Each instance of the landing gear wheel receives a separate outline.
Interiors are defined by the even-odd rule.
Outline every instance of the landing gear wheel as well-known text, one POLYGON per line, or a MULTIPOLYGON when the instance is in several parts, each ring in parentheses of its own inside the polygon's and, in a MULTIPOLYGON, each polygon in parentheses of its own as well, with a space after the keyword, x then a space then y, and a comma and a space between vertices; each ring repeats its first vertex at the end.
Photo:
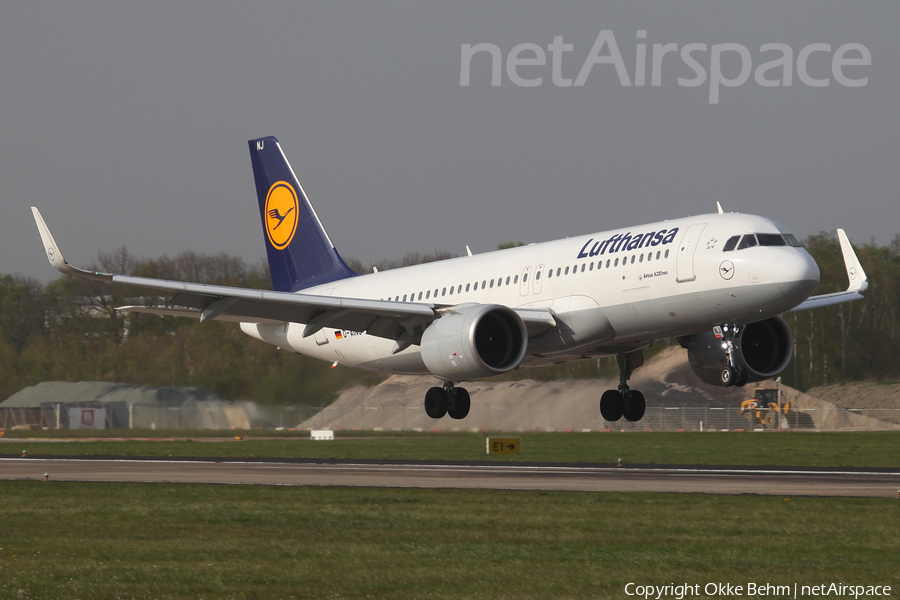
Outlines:
POLYGON ((743 387, 748 381, 748 375, 746 371, 740 368, 735 369, 734 386, 743 387))
POLYGON ((463 419, 468 415, 471 403, 469 394, 465 388, 455 388, 450 392, 449 399, 449 407, 447 413, 452 419, 463 419))
POLYGON ((645 400, 643 394, 636 390, 629 390, 624 396, 624 407, 623 416, 628 421, 639 421, 643 416, 645 412, 645 400))
POLYGON ((427 415, 434 419, 440 419, 446 415, 448 408, 449 400, 447 392, 443 388, 437 387, 432 387, 427 392, 425 398, 425 410, 427 415))
POLYGON ((600 406, 601 415, 604 420, 614 422, 619 420, 623 415, 625 402, 621 393, 617 390, 607 390, 601 395, 600 406))
POLYGON ((730 386, 734 384, 735 376, 735 370, 731 366, 727 366, 722 369, 720 375, 720 379, 721 383, 725 386, 730 386))

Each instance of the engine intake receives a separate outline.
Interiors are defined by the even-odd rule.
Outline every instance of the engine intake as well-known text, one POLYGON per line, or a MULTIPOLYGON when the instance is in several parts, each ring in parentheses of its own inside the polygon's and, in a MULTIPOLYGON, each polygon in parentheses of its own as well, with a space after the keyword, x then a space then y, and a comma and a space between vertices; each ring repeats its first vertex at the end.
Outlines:
MULTIPOLYGON (((734 340, 735 359, 738 367, 745 371, 748 382, 760 381, 774 377, 780 373, 788 366, 793 354, 793 338, 790 328, 782 318, 777 316, 766 320, 746 325, 734 340)), ((691 368, 700 379, 708 384, 722 386, 721 375, 722 369, 728 364, 723 339, 717 339, 714 333, 710 331, 678 339, 688 351, 688 358, 691 368)))
POLYGON ((527 345, 527 331, 523 321, 515 311, 501 305, 462 305, 433 322, 423 333, 421 344, 421 356, 427 368, 436 376, 446 381, 458 382, 479 379, 505 373, 517 367, 525 356, 527 345))

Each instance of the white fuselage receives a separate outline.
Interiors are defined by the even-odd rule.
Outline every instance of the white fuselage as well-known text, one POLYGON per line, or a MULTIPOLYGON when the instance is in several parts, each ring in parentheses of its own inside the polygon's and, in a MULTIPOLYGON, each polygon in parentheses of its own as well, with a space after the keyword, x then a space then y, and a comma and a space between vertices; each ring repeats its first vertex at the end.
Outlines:
MULTIPOLYGON (((512 308, 543 308, 552 310, 559 327, 530 340, 524 366, 616 354, 639 348, 657 339, 696 333, 724 323, 744 324, 766 319, 796 307, 812 293, 820 275, 814 259, 802 248, 788 245, 752 247, 723 251, 727 239, 748 234, 788 234, 786 230, 771 220, 755 216, 729 213, 704 215, 632 227, 365 275, 303 290, 304 294, 427 303, 438 308, 470 303, 503 305, 512 308)), ((324 328, 313 336, 303 337, 304 324, 290 323, 281 325, 242 323, 242 329, 251 336, 301 354, 358 368, 395 373, 428 373, 416 344, 394 355, 395 341, 356 332, 324 328)))

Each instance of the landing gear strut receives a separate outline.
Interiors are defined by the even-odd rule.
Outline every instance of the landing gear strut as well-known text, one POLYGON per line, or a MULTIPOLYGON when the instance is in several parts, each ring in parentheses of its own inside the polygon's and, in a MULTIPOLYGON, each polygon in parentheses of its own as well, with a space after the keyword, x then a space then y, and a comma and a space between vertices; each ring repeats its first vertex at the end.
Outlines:
POLYGON ((725 347, 725 353, 727 365, 723 367, 720 373, 720 381, 725 386, 733 386, 743 387, 747 382, 748 376, 746 372, 737 365, 735 345, 735 340, 739 337, 742 332, 742 327, 737 325, 726 325, 713 327, 713 331, 717 337, 722 339, 725 347))
POLYGON ((645 413, 645 400, 643 394, 636 390, 631 390, 627 383, 635 369, 643 364, 643 358, 642 349, 634 352, 616 355, 620 373, 620 383, 617 390, 608 390, 601 395, 600 405, 601 415, 605 421, 618 421, 623 415, 627 421, 639 421, 645 413))
POLYGON ((425 409, 428 416, 434 419, 439 419, 447 415, 454 419, 463 419, 468 415, 470 408, 470 396, 466 389, 455 387, 452 382, 444 382, 443 387, 431 387, 425 395, 425 409))

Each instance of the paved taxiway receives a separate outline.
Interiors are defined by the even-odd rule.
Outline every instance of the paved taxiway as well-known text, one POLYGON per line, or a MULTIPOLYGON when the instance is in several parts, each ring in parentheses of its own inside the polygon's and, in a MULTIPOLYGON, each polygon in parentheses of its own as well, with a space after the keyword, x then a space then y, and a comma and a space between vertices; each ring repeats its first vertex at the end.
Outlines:
POLYGON ((163 482, 195 483, 430 488, 653 492, 737 494, 896 497, 900 488, 900 470, 834 470, 794 468, 637 467, 514 464, 492 465, 473 463, 452 464, 342 461, 245 461, 230 459, 166 459, 0 458, 0 480, 42 480, 46 472, 52 481, 163 482))

